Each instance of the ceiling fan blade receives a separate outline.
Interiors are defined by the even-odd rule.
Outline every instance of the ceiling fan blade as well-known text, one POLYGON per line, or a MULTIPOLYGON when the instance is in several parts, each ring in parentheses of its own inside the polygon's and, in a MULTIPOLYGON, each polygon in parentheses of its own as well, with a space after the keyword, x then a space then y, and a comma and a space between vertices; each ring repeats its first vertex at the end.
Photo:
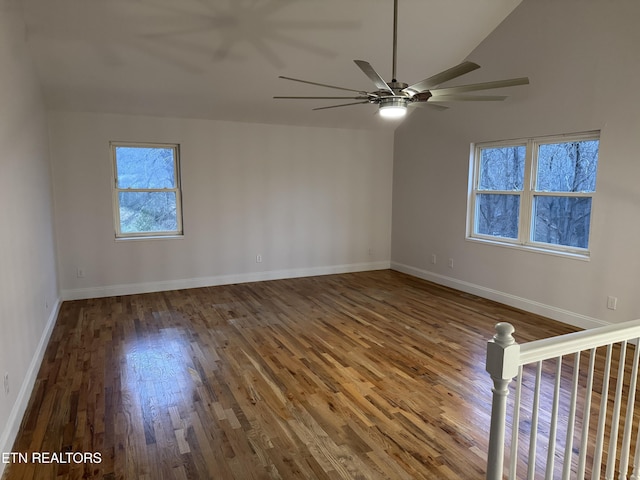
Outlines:
POLYGON ((369 101, 361 101, 363 102, 358 102, 343 104, 334 105, 330 106, 313 108, 312 110, 320 110, 334 108, 347 106, 370 103, 369 101))
POLYGON ((382 90, 387 91, 394 95, 393 90, 389 86, 383 79, 373 68, 368 62, 361 60, 354 60, 354 62, 372 81, 378 90, 382 90))
POLYGON ((508 96, 472 95, 462 95, 454 94, 452 95, 435 95, 430 98, 427 102, 437 102, 460 101, 500 101, 505 100, 508 96))
POLYGON ((472 62, 465 61, 465 62, 425 79, 402 90, 402 91, 413 95, 430 89, 438 85, 463 75, 479 68, 480 66, 472 62))
POLYGON ((463 92, 484 90, 530 84, 529 83, 529 79, 525 77, 495 81, 473 84, 457 86, 445 88, 434 89, 430 91, 434 96, 439 95, 446 95, 455 94, 463 92))
POLYGON ((361 100, 365 100, 369 101, 369 97, 360 96, 356 97, 338 96, 274 96, 273 99, 348 99, 361 100))
POLYGON ((303 83, 319 86, 330 88, 359 93, 363 95, 369 95, 367 91, 358 90, 326 84, 309 81, 283 76, 279 76, 279 78, 298 82, 303 83))
POLYGON ((438 103, 434 103, 426 101, 421 101, 423 102, 414 102, 408 105, 410 106, 427 107, 429 107, 435 110, 444 110, 449 109, 449 107, 438 103))

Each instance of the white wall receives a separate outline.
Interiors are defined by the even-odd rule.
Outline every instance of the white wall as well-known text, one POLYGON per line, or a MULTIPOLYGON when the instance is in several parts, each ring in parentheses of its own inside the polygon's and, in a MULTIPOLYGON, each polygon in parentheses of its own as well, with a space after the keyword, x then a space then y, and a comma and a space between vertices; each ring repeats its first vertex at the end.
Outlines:
POLYGON ((77 298, 262 279, 389 267, 390 246, 393 133, 321 128, 247 124, 218 121, 53 112, 49 114, 61 289, 65 298, 77 298), (181 156, 185 238, 181 239, 114 241, 109 141, 174 142, 181 144, 181 156), (85 278, 77 278, 77 268, 85 269, 85 278), (256 263, 256 254, 262 255, 263 263, 256 263))
MULTIPOLYGON (((25 27, 15 2, 2 2, 0 7, 0 221, 2 234, 0 238, 0 451, 10 451, 36 375, 42 353, 42 348, 48 337, 58 305, 55 265, 47 134, 44 108, 40 90, 25 44, 25 27), (5 373, 9 374, 9 395, 5 394, 2 382, 5 373)), ((5 465, 0 462, 0 476, 5 465)))
POLYGON ((526 0, 468 57, 483 67, 458 83, 469 83, 529 75, 532 85, 507 90, 511 98, 505 103, 456 104, 445 112, 418 111, 396 131, 394 175, 392 264, 396 268, 581 326, 630 320, 640 317, 640 296, 637 291, 640 268, 640 90, 637 83, 640 76, 640 29, 636 28, 640 12, 640 2, 622 1, 526 0), (592 217, 591 258, 589 262, 465 241, 465 230, 470 144, 474 142, 586 131, 601 128, 601 138, 597 190, 592 217), (619 298, 617 311, 605 308, 608 294, 619 298), (438 264, 430 264, 432 252, 438 255, 438 264), (447 268, 447 258, 454 258, 454 269, 447 268))

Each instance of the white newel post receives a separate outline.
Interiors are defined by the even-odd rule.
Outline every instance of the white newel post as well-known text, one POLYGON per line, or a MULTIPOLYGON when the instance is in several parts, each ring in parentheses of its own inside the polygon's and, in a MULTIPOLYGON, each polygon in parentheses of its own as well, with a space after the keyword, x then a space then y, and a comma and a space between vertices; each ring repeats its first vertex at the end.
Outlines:
POLYGON ((509 384, 518 373, 520 347, 512 335, 516 329, 509 323, 502 322, 495 325, 496 333, 487 344, 486 370, 494 381, 491 420, 486 480, 502 480, 503 476, 506 412, 508 389, 509 384))

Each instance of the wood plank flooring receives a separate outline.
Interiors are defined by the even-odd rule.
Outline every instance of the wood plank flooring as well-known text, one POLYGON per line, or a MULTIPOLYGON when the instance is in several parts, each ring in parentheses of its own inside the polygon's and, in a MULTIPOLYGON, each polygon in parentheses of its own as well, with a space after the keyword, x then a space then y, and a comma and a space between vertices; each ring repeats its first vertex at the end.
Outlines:
POLYGON ((13 452, 99 453, 101 463, 18 462, 8 465, 4 479, 297 479, 484 479, 492 384, 484 368, 486 341, 492 337, 497 321, 513 322, 519 342, 568 333, 571 327, 392 271, 377 271, 214 287, 69 302, 63 303, 13 452))

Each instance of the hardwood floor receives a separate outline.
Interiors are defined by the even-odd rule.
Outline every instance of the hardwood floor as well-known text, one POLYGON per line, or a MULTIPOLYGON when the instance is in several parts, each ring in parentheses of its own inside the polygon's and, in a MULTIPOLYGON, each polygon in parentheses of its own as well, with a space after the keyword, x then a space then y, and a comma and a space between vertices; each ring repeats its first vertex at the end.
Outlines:
POLYGON ((392 271, 376 271, 67 302, 62 305, 14 450, 30 456, 35 452, 100 454, 101 463, 17 462, 8 465, 4 479, 100 479, 484 479, 492 384, 484 368, 486 343, 498 321, 509 321, 516 326, 516 338, 522 342, 573 331, 571 327, 392 271))

